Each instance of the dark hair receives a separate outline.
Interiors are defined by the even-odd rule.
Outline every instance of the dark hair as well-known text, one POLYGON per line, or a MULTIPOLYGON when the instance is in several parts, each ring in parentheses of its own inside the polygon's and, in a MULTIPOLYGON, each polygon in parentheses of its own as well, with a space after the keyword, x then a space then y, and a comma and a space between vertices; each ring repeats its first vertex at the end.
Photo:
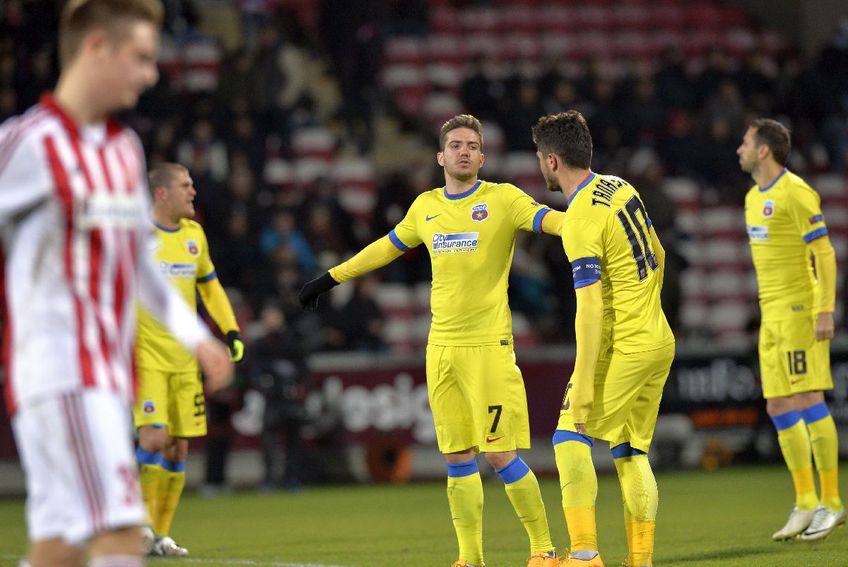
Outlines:
POLYGON ((758 145, 767 145, 771 150, 774 160, 780 165, 784 166, 788 163, 788 159, 791 148, 791 142, 790 131, 782 124, 776 120, 764 118, 760 118, 752 121, 748 127, 755 129, 755 138, 758 145))
POLYGON ((105 30, 113 40, 122 38, 127 30, 127 24, 134 21, 148 22, 159 28, 163 23, 164 11, 161 0, 69 0, 62 11, 59 26, 59 47, 60 63, 62 67, 66 66, 76 55, 86 34, 96 29, 105 30))
POLYGON ((182 171, 188 171, 187 168, 180 164, 168 162, 160 163, 148 172, 148 182, 150 191, 154 192, 157 187, 167 187, 173 182, 177 172, 182 171))
POLYGON ((532 137, 539 151, 543 154, 554 153, 562 159, 567 166, 574 168, 589 169, 591 165, 592 155, 592 138, 586 120, 580 112, 572 110, 552 115, 542 116, 532 128, 532 137))
POLYGON ((463 128, 468 128, 477 133, 480 139, 481 150, 482 150, 483 138, 482 124, 477 118, 469 114, 460 114, 447 121, 441 128, 439 134, 439 147, 440 151, 444 151, 446 142, 447 134, 454 129, 463 128))

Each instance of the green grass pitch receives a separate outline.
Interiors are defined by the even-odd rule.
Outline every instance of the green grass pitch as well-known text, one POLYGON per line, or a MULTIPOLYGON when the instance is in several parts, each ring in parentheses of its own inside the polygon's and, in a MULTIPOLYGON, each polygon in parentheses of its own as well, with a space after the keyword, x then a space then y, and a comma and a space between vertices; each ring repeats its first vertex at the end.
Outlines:
MULTIPOLYGON (((191 558, 150 560, 151 566, 172 567, 178 565, 284 567, 449 567, 457 552, 443 482, 400 486, 384 485, 312 487, 299 494, 242 492, 215 499, 201 499, 189 493, 179 508, 172 532, 177 541, 191 550, 191 558)), ((791 506, 791 480, 783 467, 764 467, 735 467, 712 472, 674 472, 657 474, 660 496, 655 564, 662 567, 730 567, 741 566, 786 567, 840 567, 848 565, 848 529, 839 529, 824 542, 810 544, 799 542, 773 543, 769 535, 782 525, 791 506)), ((499 478, 485 480, 484 543, 488 567, 523 567, 527 556, 527 539, 505 496, 499 478)), ((626 554, 619 489, 614 475, 602 475, 599 481, 598 518, 599 540, 606 566, 619 566, 626 554)), ((25 545, 22 500, 4 500, 0 502, 0 565, 14 566, 25 545)), ((554 540, 560 551, 568 543, 560 506, 559 488, 555 479, 543 479, 541 483, 554 540)), ((843 474, 842 495, 847 493, 843 474)))

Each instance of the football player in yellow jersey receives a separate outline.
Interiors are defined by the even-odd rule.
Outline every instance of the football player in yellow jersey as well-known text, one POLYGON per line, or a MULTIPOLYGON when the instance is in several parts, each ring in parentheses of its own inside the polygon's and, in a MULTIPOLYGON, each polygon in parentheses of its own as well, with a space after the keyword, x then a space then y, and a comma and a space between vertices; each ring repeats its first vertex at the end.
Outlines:
POLYGON ((305 284, 298 297, 305 308, 315 308, 319 295, 339 284, 392 262, 407 250, 424 243, 432 261, 431 325, 426 354, 426 372, 430 405, 434 419, 439 449, 445 455, 448 471, 448 498, 459 547, 459 558, 454 567, 483 567, 482 528, 483 491, 476 456, 481 452, 505 482, 507 495, 530 537, 529 567, 555 567, 557 563, 537 479, 515 450, 529 447, 529 428, 525 392, 521 373, 515 363, 511 318, 507 297, 507 281, 518 229, 559 235, 563 214, 541 205, 515 186, 479 180, 478 173, 484 162, 482 125, 473 115, 459 115, 446 122, 440 130, 440 150, 435 157, 444 170, 445 186, 421 193, 392 231, 320 277, 305 284))
MULTIPOLYGON (((149 313, 141 309, 136 351, 139 382, 138 397, 133 412, 138 434, 137 458, 139 462, 142 492, 151 525, 145 532, 145 549, 152 555, 184 556, 189 553, 169 536, 170 526, 185 483, 185 463, 188 451, 188 438, 206 435, 205 402, 197 362, 149 313)), ((237 322, 228 299, 216 275, 203 228, 193 220, 195 189, 187 168, 177 164, 165 163, 149 172, 149 185, 153 195, 153 219, 158 237, 158 248, 155 253, 161 269, 190 306, 196 306, 196 293, 200 293, 204 305, 226 337, 233 361, 240 362, 244 351, 237 322)))
POLYGON ((795 486, 795 505, 784 527, 773 534, 773 540, 783 540, 798 537, 803 540, 823 539, 847 519, 838 491, 838 442, 836 428, 824 399, 824 390, 833 389, 829 357, 829 344, 834 332, 836 260, 822 213, 819 196, 806 182, 786 168, 791 144, 789 131, 779 122, 769 119, 757 119, 750 124, 737 151, 742 170, 751 175, 756 184, 745 196, 745 217, 752 257, 758 281, 761 322, 759 337, 759 354, 762 384, 767 410, 777 430, 779 444, 795 486), (812 467, 813 459, 820 478, 821 499, 816 493, 812 467))
POLYGON ((577 348, 574 371, 567 386, 553 443, 560 480, 564 513, 572 544, 562 565, 588 567, 604 566, 598 551, 595 515, 597 479, 590 453, 595 438, 609 442, 622 489, 629 554, 628 566, 652 566, 655 521, 658 502, 657 486, 647 456, 655 426, 662 392, 674 355, 674 338, 661 307, 660 299, 665 255, 638 193, 625 179, 591 172, 592 139, 585 119, 577 110, 541 117, 532 130, 540 168, 550 190, 563 192, 568 202, 562 234, 564 248, 572 266, 577 299, 575 329, 577 348))

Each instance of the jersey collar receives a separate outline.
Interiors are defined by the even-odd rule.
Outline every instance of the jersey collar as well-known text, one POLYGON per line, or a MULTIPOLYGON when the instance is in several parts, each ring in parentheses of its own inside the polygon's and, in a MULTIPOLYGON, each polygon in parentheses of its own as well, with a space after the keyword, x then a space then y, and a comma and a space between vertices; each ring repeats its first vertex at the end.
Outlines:
POLYGON ((788 169, 784 167, 780 174, 770 183, 765 187, 763 188, 759 188, 759 191, 762 192, 768 191, 771 188, 783 177, 783 175, 787 173, 788 169))
POLYGON ((179 231, 181 227, 179 224, 176 228, 168 228, 161 225, 158 222, 154 221, 153 223, 157 229, 161 230, 168 233, 175 233, 179 231))
POLYGON ((482 182, 482 180, 478 180, 473 187, 468 190, 464 192, 459 194, 453 195, 448 194, 445 187, 443 187, 443 193, 446 198, 450 200, 458 200, 469 196, 475 192, 478 189, 482 182))
POLYGON ((587 176, 578 186, 575 191, 570 197, 567 201, 567 205, 571 205, 570 204, 581 190, 585 187, 592 182, 592 181, 596 176, 596 174, 590 170, 589 174, 587 176))
MULTIPOLYGON (((74 120, 56 101, 52 93, 45 93, 40 99, 40 105, 56 116, 70 136, 75 139, 81 139, 81 131, 78 125, 74 120)), ((105 125, 107 139, 117 134, 123 129, 119 122, 110 117, 106 119, 105 125)))

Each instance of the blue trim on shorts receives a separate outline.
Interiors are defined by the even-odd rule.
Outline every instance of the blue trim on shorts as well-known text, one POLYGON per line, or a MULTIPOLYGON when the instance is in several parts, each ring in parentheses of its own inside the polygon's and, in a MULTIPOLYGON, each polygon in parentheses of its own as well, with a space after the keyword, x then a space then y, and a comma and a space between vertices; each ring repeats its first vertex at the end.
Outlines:
POLYGON ((771 416, 771 420, 773 421, 775 428, 779 431, 785 430, 793 426, 801 420, 802 416, 801 412, 794 410, 775 416, 771 416))
POLYGON ((826 404, 824 401, 805 409, 800 412, 804 421, 808 424, 816 422, 829 416, 830 414, 826 404))
POLYGON ((163 459, 161 454, 157 452, 150 452, 144 449, 140 445, 136 449, 136 457, 139 464, 144 465, 161 465, 163 459))
POLYGON ((591 437, 571 431, 565 430, 556 430, 553 436, 552 442, 553 446, 563 442, 571 441, 575 441, 583 443, 591 447, 593 446, 593 441, 591 437))
POLYGON ((502 468, 495 471, 502 479, 505 484, 511 484, 520 480, 526 476, 530 471, 529 466, 517 455, 513 460, 502 468))
POLYGON ((158 429, 163 429, 167 427, 167 425, 163 423, 155 423, 151 424, 145 424, 145 426, 147 426, 152 427, 158 429))
POLYGON ((615 459, 631 457, 641 455, 646 455, 645 452, 638 449, 632 447, 629 442, 625 442, 614 447, 610 449, 613 458, 615 459))
POLYGON ((475 456, 471 460, 459 463, 448 463, 448 477, 464 477, 479 473, 479 470, 476 458, 475 456))
POLYGON ((185 461, 174 461, 163 458, 161 462, 162 468, 170 472, 175 473, 185 472, 185 461))

